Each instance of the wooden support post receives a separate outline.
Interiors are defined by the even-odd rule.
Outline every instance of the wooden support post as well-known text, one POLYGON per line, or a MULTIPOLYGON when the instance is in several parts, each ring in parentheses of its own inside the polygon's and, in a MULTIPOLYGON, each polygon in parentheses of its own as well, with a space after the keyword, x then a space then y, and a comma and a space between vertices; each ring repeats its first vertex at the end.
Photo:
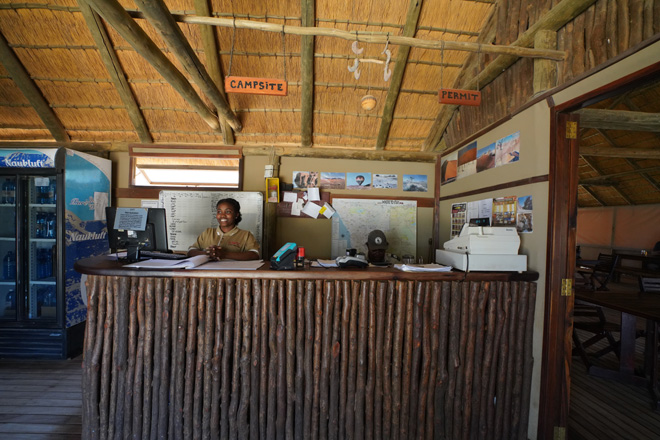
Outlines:
MULTIPOLYGON (((557 62, 545 59, 534 59, 534 68, 533 91, 534 95, 538 94, 555 86, 557 78, 557 62)), ((557 46, 557 32, 546 30, 542 30, 537 33, 534 38, 534 46, 537 48, 546 48, 555 49, 557 46)))

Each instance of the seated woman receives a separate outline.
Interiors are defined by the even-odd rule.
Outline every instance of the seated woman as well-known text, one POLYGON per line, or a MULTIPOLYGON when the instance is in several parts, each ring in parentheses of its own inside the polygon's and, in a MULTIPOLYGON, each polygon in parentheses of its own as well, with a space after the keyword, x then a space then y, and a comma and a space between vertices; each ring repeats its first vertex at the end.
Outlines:
POLYGON ((236 225, 242 220, 239 202, 231 198, 227 198, 219 201, 216 206, 216 216, 219 226, 215 228, 208 228, 200 234, 196 241, 188 250, 188 256, 207 254, 213 260, 227 259, 238 260, 255 260, 260 258, 258 242, 250 231, 239 229, 236 225))

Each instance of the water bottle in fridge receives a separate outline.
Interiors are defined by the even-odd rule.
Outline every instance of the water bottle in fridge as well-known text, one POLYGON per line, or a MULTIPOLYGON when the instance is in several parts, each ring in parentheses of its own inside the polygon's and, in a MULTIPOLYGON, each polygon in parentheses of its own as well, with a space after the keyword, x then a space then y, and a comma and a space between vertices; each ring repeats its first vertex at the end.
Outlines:
POLYGON ((55 213, 47 213, 46 216, 46 232, 45 237, 48 238, 55 238, 55 233, 56 217, 55 213))
POLYGON ((9 290, 6 295, 5 300, 5 310, 11 310, 9 311, 15 310, 16 306, 16 300, 15 291, 13 290, 9 290))
POLYGON ((14 181, 7 179, 8 184, 6 194, 6 199, 5 203, 10 204, 15 204, 16 184, 14 181))
POLYGON ((8 251, 3 260, 3 278, 6 280, 14 280, 16 276, 16 257, 13 251, 8 251))

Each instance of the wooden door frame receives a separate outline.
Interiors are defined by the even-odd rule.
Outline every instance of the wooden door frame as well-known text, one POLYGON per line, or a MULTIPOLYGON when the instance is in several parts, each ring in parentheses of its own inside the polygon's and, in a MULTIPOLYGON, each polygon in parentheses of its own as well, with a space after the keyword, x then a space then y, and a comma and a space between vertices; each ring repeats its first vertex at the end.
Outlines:
POLYGON ((561 296, 562 279, 574 279, 577 214, 577 191, 578 183, 577 168, 579 157, 579 139, 567 139, 566 132, 567 122, 575 122, 579 124, 578 116, 570 113, 647 81, 660 73, 660 61, 647 67, 557 106, 551 104, 548 225, 543 346, 541 367, 539 414, 537 437, 541 439, 554 439, 557 428, 567 428, 570 392, 570 377, 572 342, 571 338, 572 324, 573 294, 561 296))

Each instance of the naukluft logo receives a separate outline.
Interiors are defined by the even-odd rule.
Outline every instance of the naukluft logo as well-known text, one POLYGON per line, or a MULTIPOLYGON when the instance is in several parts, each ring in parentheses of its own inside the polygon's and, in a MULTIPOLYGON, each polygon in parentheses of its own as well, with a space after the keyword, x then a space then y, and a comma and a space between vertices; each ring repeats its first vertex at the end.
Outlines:
POLYGON ((4 159, 0 161, 0 166, 16 168, 50 168, 54 167, 54 163, 52 159, 46 155, 40 153, 36 154, 32 154, 20 152, 15 152, 7 155, 4 159))
POLYGON ((67 237, 68 241, 73 242, 78 242, 94 240, 105 240, 107 237, 107 231, 99 232, 89 232, 83 233, 75 231, 67 231, 67 237))
POLYGON ((91 196, 86 200, 81 201, 79 198, 73 198, 69 203, 70 206, 88 206, 90 210, 94 210, 94 200, 91 196))

